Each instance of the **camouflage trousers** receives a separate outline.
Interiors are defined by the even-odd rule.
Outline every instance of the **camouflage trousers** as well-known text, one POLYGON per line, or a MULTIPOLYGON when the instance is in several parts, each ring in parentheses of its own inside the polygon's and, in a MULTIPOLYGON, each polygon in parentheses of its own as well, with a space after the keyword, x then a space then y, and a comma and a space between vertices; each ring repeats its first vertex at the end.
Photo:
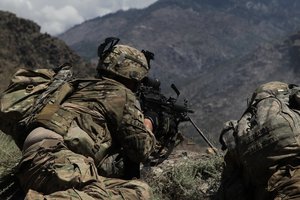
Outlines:
POLYGON ((226 165, 223 170, 221 183, 216 200, 296 200, 300 199, 300 157, 295 156, 292 160, 288 160, 280 166, 274 166, 269 168, 268 175, 263 175, 260 177, 255 176, 251 176, 247 173, 245 173, 246 170, 241 168, 236 163, 235 157, 231 155, 228 151, 224 158, 226 165))
POLYGON ((23 153, 23 157, 21 161, 18 176, 21 185, 26 194, 26 199, 30 200, 33 199, 45 199, 49 200, 58 199, 113 199, 117 200, 122 199, 126 199, 130 200, 137 199, 152 199, 152 193, 150 187, 144 182, 137 180, 126 180, 106 178, 98 175, 96 167, 92 159, 70 151, 61 141, 52 139, 45 139, 40 142, 31 146, 23 153))
POLYGON ((268 191, 272 192, 274 197, 274 200, 296 200, 300 199, 300 162, 298 166, 287 165, 280 167, 270 178, 268 182, 268 191))

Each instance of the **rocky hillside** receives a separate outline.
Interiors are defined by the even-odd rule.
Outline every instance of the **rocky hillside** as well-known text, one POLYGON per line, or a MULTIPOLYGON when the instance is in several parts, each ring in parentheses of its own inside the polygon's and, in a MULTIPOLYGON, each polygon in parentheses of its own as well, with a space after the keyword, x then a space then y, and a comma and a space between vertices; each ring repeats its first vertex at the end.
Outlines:
POLYGON ((296 0, 285 1, 271 0, 187 0, 183 1, 179 0, 160 0, 147 8, 140 10, 119 11, 119 12, 90 20, 74 27, 59 36, 62 39, 73 49, 85 58, 92 59, 96 57, 96 49, 98 44, 107 36, 116 36, 121 38, 124 43, 131 43, 140 48, 148 49, 156 53, 156 59, 153 65, 154 74, 169 82, 176 81, 180 78, 186 78, 188 82, 191 75, 200 74, 215 67, 215 65, 248 53, 262 43, 272 41, 299 30, 300 26, 300 2, 296 0))
POLYGON ((204 132, 213 133, 221 129, 224 121, 232 119, 238 119, 246 108, 247 103, 256 87, 263 83, 270 81, 281 81, 289 83, 300 84, 299 76, 300 56, 300 33, 296 33, 284 40, 271 44, 264 44, 260 46, 252 52, 239 58, 227 61, 221 65, 216 66, 212 72, 208 71, 199 75, 185 87, 184 94, 192 100, 191 104, 196 108, 197 114, 195 117, 195 121, 199 122, 200 126, 204 127, 204 132))
POLYGON ((16 69, 21 67, 36 68, 41 67, 47 68, 56 67, 66 62, 73 64, 75 71, 79 71, 79 68, 84 69, 82 74, 90 73, 93 70, 85 63, 83 59, 72 50, 62 41, 47 34, 41 34, 39 25, 31 21, 16 17, 16 15, 8 12, 0 11, 0 45, 1 43, 0 52, 0 72, 1 80, 0 89, 2 90, 8 85, 8 79, 16 69))
POLYGON ((214 139, 219 132, 224 121, 238 118, 245 108, 247 98, 258 84, 273 79, 297 82, 294 75, 296 67, 295 63, 298 59, 293 45, 294 39, 283 42, 300 29, 300 2, 296 0, 285 1, 281 0, 184 0, 158 0, 156 3, 142 10, 121 11, 87 21, 70 29, 57 37, 62 39, 73 49, 86 59, 95 59, 97 45, 107 36, 119 36, 123 42, 131 44, 141 49, 147 49, 157 54, 153 63, 152 74, 161 79, 165 90, 171 94, 168 85, 174 81, 186 98, 190 100, 197 113, 193 116, 204 132, 211 134, 214 139))

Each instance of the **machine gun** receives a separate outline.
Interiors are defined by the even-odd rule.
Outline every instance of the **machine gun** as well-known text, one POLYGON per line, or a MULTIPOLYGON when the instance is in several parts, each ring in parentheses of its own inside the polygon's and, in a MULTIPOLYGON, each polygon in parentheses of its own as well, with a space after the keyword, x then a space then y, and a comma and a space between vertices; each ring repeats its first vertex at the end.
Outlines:
POLYGON ((187 114, 195 112, 188 107, 188 102, 185 98, 183 104, 176 103, 180 94, 180 93, 176 86, 172 83, 171 87, 175 92, 177 96, 176 98, 171 97, 167 98, 166 96, 161 93, 160 82, 158 79, 154 79, 146 77, 142 82, 137 92, 137 96, 140 102, 142 109, 144 113, 156 113, 158 116, 158 127, 154 130, 156 138, 158 142, 158 146, 154 153, 150 157, 150 165, 156 165, 164 161, 170 155, 173 150, 179 143, 183 141, 183 138, 181 134, 178 130, 179 123, 190 121, 202 137, 208 144, 217 154, 216 149, 209 141, 202 132, 187 114))

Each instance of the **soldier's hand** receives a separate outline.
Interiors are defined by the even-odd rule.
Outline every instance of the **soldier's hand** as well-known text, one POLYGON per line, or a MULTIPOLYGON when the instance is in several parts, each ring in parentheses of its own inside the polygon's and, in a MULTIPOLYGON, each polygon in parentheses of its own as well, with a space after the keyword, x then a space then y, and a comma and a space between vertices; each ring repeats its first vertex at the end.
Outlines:
POLYGON ((150 119, 146 118, 145 117, 144 122, 146 129, 151 130, 149 131, 153 132, 153 125, 150 119))
POLYGON ((146 112, 144 115, 144 119, 145 117, 144 123, 147 129, 148 127, 153 133, 153 131, 157 131, 155 130, 157 129, 159 124, 158 115, 157 113, 150 111, 146 112))

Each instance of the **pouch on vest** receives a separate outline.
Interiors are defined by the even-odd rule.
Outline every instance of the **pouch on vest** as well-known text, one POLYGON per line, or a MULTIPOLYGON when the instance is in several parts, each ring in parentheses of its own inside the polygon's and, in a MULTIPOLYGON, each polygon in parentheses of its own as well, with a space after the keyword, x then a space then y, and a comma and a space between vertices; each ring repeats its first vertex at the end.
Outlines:
POLYGON ((39 111, 48 103, 54 103, 59 104, 72 90, 72 85, 68 81, 70 80, 62 80, 66 77, 70 78, 70 66, 64 65, 57 69, 37 69, 33 70, 29 69, 20 69, 15 73, 11 79, 11 82, 7 89, 0 95, 0 129, 5 133, 12 136, 20 149, 22 144, 28 133, 28 132, 23 129, 28 125, 24 122, 21 129, 20 127, 20 121, 27 122, 23 120, 30 116, 34 110, 39 111), (64 75, 68 73, 68 77, 64 75), (41 103, 37 103, 38 99, 41 103))

